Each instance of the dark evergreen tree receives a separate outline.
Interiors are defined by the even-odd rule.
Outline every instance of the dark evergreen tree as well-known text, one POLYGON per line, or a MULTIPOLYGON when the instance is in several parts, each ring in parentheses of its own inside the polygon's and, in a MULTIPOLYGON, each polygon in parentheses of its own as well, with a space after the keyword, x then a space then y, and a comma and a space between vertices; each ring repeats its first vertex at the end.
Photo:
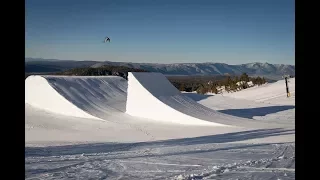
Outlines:
POLYGON ((250 82, 249 81, 249 76, 245 73, 243 73, 240 77, 240 81, 250 82))
POLYGON ((179 87, 179 91, 185 91, 185 86, 182 82, 179 87))

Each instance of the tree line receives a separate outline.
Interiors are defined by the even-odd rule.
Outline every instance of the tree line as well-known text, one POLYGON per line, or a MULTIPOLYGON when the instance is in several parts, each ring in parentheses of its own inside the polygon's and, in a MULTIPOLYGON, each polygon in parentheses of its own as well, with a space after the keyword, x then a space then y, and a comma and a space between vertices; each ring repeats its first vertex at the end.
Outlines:
POLYGON ((76 68, 68 70, 61 72, 55 73, 55 75, 59 75, 78 76, 120 76, 126 79, 127 79, 128 73, 129 72, 148 72, 148 71, 141 69, 132 68, 123 66, 112 66, 107 65, 97 68, 90 68, 92 67, 86 68, 76 68))
POLYGON ((177 81, 173 79, 168 78, 175 87, 181 91, 191 92, 195 91, 200 94, 204 94, 209 92, 217 94, 221 93, 223 89, 227 92, 233 92, 248 88, 251 86, 257 85, 259 86, 266 83, 266 79, 263 77, 250 77, 245 73, 241 74, 243 75, 237 76, 226 76, 222 79, 218 79, 218 80, 213 77, 209 80, 204 81, 202 80, 195 81, 191 79, 187 79, 187 78, 183 81, 177 81))

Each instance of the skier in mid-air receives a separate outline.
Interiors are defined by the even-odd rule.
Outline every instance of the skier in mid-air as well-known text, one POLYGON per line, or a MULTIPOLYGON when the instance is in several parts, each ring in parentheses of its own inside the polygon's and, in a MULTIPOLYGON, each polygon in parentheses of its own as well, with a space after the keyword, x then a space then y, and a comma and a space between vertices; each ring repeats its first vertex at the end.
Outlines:
POLYGON ((106 37, 104 41, 106 43, 108 40, 110 43, 110 38, 108 37, 106 37))

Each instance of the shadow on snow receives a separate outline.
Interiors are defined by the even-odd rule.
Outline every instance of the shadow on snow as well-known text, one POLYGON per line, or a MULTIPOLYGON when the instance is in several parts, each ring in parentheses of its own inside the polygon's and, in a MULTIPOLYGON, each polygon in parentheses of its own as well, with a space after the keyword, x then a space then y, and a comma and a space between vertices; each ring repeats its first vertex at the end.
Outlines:
MULTIPOLYGON (((282 106, 275 106, 259 107, 255 108, 239 109, 232 109, 218 110, 219 112, 235 116, 239 117, 252 119, 255 116, 264 116, 270 114, 295 108, 295 106, 291 105, 284 105, 282 106)), ((215 95, 203 95, 195 93, 184 93, 182 94, 197 102, 215 95)))
POLYGON ((251 119, 255 116, 264 116, 270 114, 295 108, 296 107, 291 105, 287 105, 285 106, 274 106, 262 107, 243 109, 234 109, 218 110, 219 112, 227 114, 244 118, 249 118, 251 119))
POLYGON ((205 95, 194 93, 183 93, 183 95, 188 97, 193 100, 197 102, 201 100, 206 99, 212 96, 215 96, 213 95, 205 95))
MULTIPOLYGON (((127 151, 131 149, 146 146, 159 146, 163 147, 174 146, 197 145, 213 143, 221 143, 234 142, 252 139, 263 138, 267 137, 283 135, 294 134, 294 129, 289 129, 275 128, 273 129, 264 129, 245 131, 230 133, 190 138, 177 139, 158 141, 149 142, 127 143, 98 143, 75 145, 58 146, 42 147, 25 147, 25 157, 36 156, 52 156, 69 155, 73 155, 85 153, 87 154, 94 153, 105 153, 112 152, 127 151)), ((198 153, 202 152, 204 151, 195 152, 185 152, 181 154, 198 153)), ((244 146, 245 147, 249 145, 242 144, 241 147, 244 146)), ((229 148, 223 148, 223 150, 227 150, 229 148)), ((258 146, 260 145, 251 145, 249 146, 258 146)), ((167 155, 175 155, 173 154, 164 154, 167 155)), ((158 155, 151 155, 154 156, 160 156, 158 155)), ((144 157, 144 155, 140 157, 144 157)))

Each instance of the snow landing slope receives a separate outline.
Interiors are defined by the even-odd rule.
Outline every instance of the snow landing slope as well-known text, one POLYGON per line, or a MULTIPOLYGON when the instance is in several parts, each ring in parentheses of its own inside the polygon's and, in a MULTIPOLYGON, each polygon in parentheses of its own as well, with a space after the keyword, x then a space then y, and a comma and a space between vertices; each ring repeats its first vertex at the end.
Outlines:
POLYGON ((160 73, 135 73, 129 73, 128 82, 121 77, 113 76, 29 76, 25 81, 25 102, 35 107, 63 115, 83 118, 87 118, 111 121, 124 121, 147 120, 164 123, 176 123, 186 125, 194 125, 238 127, 265 127, 266 124, 252 120, 233 116, 221 113, 200 104, 191 99, 181 93, 169 82, 165 76, 160 73))
POLYGON ((39 76, 29 76, 25 81, 25 102, 33 106, 53 112, 69 116, 81 117, 82 118, 104 119, 109 115, 117 113, 123 113, 125 110, 125 106, 127 85, 127 81, 121 77, 113 76, 39 76))
POLYGON ((133 116, 146 118, 161 121, 192 125, 202 125, 225 126, 250 126, 260 124, 248 119, 240 118, 215 111, 200 104, 188 97, 184 95, 171 84, 163 74, 159 73, 133 72, 128 73, 128 84, 126 109, 126 113, 133 116))

